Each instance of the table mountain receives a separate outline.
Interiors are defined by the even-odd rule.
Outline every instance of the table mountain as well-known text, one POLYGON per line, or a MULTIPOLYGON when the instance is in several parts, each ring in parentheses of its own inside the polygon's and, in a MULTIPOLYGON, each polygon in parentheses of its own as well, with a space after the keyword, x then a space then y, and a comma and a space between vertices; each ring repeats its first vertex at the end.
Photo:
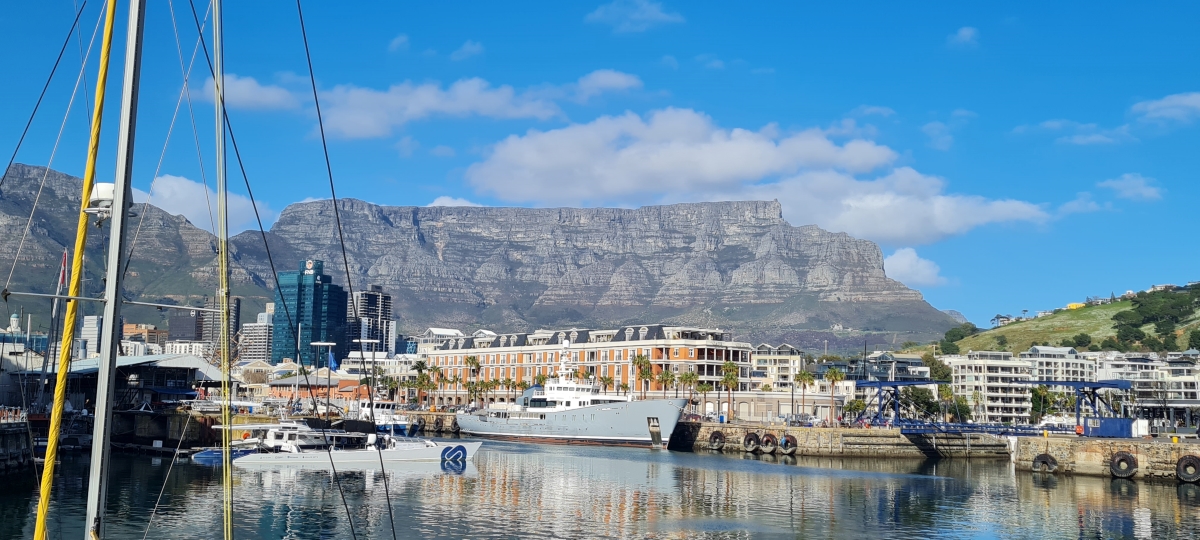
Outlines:
MULTIPOLYGON (((338 202, 353 287, 379 284, 394 296, 394 311, 402 333, 417 333, 427 326, 522 331, 545 327, 584 326, 607 327, 641 320, 725 327, 741 340, 809 342, 836 325, 857 330, 904 333, 907 339, 932 339, 955 322, 925 302, 919 293, 885 276, 881 251, 874 243, 810 226, 793 226, 786 222, 776 200, 680 204, 629 209, 593 208, 393 207, 346 199, 338 202)), ((0 193, 0 221, 10 233, 0 240, 0 259, 11 263, 43 175, 46 183, 10 289, 43 292, 51 288, 63 246, 73 244, 80 179, 42 168, 14 164, 0 193)), ((184 219, 150 205, 135 205, 130 231, 138 231, 126 283, 129 296, 160 302, 194 303, 216 288, 216 238, 184 219)), ((277 270, 294 270, 306 258, 324 259, 326 271, 345 285, 345 270, 331 203, 327 200, 291 204, 266 234, 277 270)), ((234 293, 248 298, 244 309, 255 310, 270 298, 274 282, 260 233, 248 230, 231 239, 234 293)), ((87 289, 96 295, 101 291, 103 229, 94 229, 89 245, 87 289)), ((158 314, 127 309, 127 320, 148 322, 158 314)))

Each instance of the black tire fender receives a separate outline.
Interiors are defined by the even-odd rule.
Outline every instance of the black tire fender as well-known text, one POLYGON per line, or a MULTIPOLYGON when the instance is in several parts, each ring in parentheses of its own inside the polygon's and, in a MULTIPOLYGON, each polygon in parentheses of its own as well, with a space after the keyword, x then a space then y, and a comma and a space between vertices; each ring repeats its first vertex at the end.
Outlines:
POLYGON ((761 439, 760 448, 763 453, 768 454, 774 454, 778 448, 778 441, 774 434, 767 433, 761 439))
POLYGON ((1176 473, 1177 477, 1181 482, 1190 483, 1196 483, 1200 482, 1200 457, 1193 455, 1186 455, 1177 460, 1176 473))
POLYGON ((744 438, 742 444, 744 452, 755 452, 759 450, 759 443, 760 443, 758 435, 754 433, 749 433, 744 438))
POLYGON ((710 450, 720 450, 724 447, 725 443, 725 437, 722 432, 718 431, 714 431, 710 436, 708 446, 710 450))
POLYGON ((780 442, 779 451, 784 455, 790 456, 796 454, 798 447, 798 440, 792 435, 784 435, 780 442))
POLYGON ((1035 472, 1040 472, 1055 473, 1058 467, 1057 460, 1052 456, 1045 453, 1036 455, 1032 462, 1032 470, 1035 472))
POLYGON ((1132 477, 1138 472, 1138 462, 1136 456, 1128 452, 1121 451, 1114 454, 1110 461, 1110 472, 1114 477, 1127 479, 1132 477))

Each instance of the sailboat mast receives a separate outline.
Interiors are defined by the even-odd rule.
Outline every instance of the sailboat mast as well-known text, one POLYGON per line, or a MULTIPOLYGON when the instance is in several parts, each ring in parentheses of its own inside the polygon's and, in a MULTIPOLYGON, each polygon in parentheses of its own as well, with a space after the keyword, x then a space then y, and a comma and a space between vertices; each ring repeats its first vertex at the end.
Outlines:
MULTIPOLYGON (((232 426, 231 403, 230 326, 228 247, 227 189, 225 143, 225 113, 223 99, 223 8, 221 0, 213 0, 213 31, 214 95, 216 131, 215 149, 217 182, 218 216, 217 222, 219 281, 218 295, 221 312, 220 348, 222 379, 222 425, 232 426)), ((232 429, 223 429, 222 437, 223 534, 226 539, 233 539, 232 511, 233 493, 231 455, 232 429)))
POLYGON ((101 341, 93 440, 89 475, 85 533, 85 538, 103 538, 105 508, 108 480, 112 411, 117 359, 122 328, 119 322, 122 299, 122 256, 125 250, 126 219, 129 209, 135 133, 142 52, 145 0, 131 0, 129 10, 122 103, 119 122, 116 171, 114 177, 115 188, 113 194, 110 236, 107 255, 104 314, 103 322, 107 331, 103 333, 101 341))

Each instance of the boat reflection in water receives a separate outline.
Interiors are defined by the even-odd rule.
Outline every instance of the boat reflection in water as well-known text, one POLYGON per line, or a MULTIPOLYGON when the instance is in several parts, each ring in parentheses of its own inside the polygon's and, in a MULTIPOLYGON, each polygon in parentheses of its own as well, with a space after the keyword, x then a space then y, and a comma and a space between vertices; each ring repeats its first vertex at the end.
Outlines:
MULTIPOLYGON (((1200 486, 1047 475, 1014 471, 1008 461, 970 460, 940 461, 739 456, 704 453, 648 452, 639 449, 491 442, 459 471, 434 462, 337 472, 338 483, 324 466, 237 470, 235 525, 239 537, 280 538, 351 538, 340 493, 344 493, 359 538, 391 537, 383 489, 386 477, 400 538, 619 538, 836 537, 1188 538, 1200 534, 1200 486)), ((220 511, 219 471, 177 461, 148 536, 159 538, 212 538, 211 519, 220 511)), ((123 509, 110 526, 110 537, 141 537, 170 461, 114 454, 112 503, 123 509)), ((82 530, 82 495, 69 487, 88 464, 67 457, 61 467, 65 489, 51 510, 52 537, 71 537, 82 530)), ((28 537, 32 531, 33 482, 23 489, 0 492, 1 511, 3 537, 28 537)))

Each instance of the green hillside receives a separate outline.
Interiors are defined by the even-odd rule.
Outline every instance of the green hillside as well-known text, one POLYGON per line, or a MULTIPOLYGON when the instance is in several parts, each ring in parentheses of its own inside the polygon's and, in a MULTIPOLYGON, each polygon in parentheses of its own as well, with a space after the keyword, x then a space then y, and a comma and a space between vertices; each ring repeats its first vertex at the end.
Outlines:
MULTIPOLYGON (((1117 335, 1112 317, 1119 312, 1132 309, 1132 302, 1125 300, 1110 304, 1086 307, 1073 310, 1063 310, 1048 316, 1012 323, 1002 327, 989 329, 956 342, 964 355, 968 350, 990 350, 1020 352, 1027 350, 1032 343, 1056 345, 1081 333, 1091 335, 1093 344, 1098 344, 1106 338, 1117 335), (1000 336, 1006 337, 1007 345, 1001 346, 997 341, 1000 336)), ((1175 332, 1181 345, 1186 344, 1189 330, 1200 328, 1200 318, 1192 317, 1179 324, 1175 332)), ((1154 325, 1144 325, 1143 330, 1153 334, 1154 325)))

